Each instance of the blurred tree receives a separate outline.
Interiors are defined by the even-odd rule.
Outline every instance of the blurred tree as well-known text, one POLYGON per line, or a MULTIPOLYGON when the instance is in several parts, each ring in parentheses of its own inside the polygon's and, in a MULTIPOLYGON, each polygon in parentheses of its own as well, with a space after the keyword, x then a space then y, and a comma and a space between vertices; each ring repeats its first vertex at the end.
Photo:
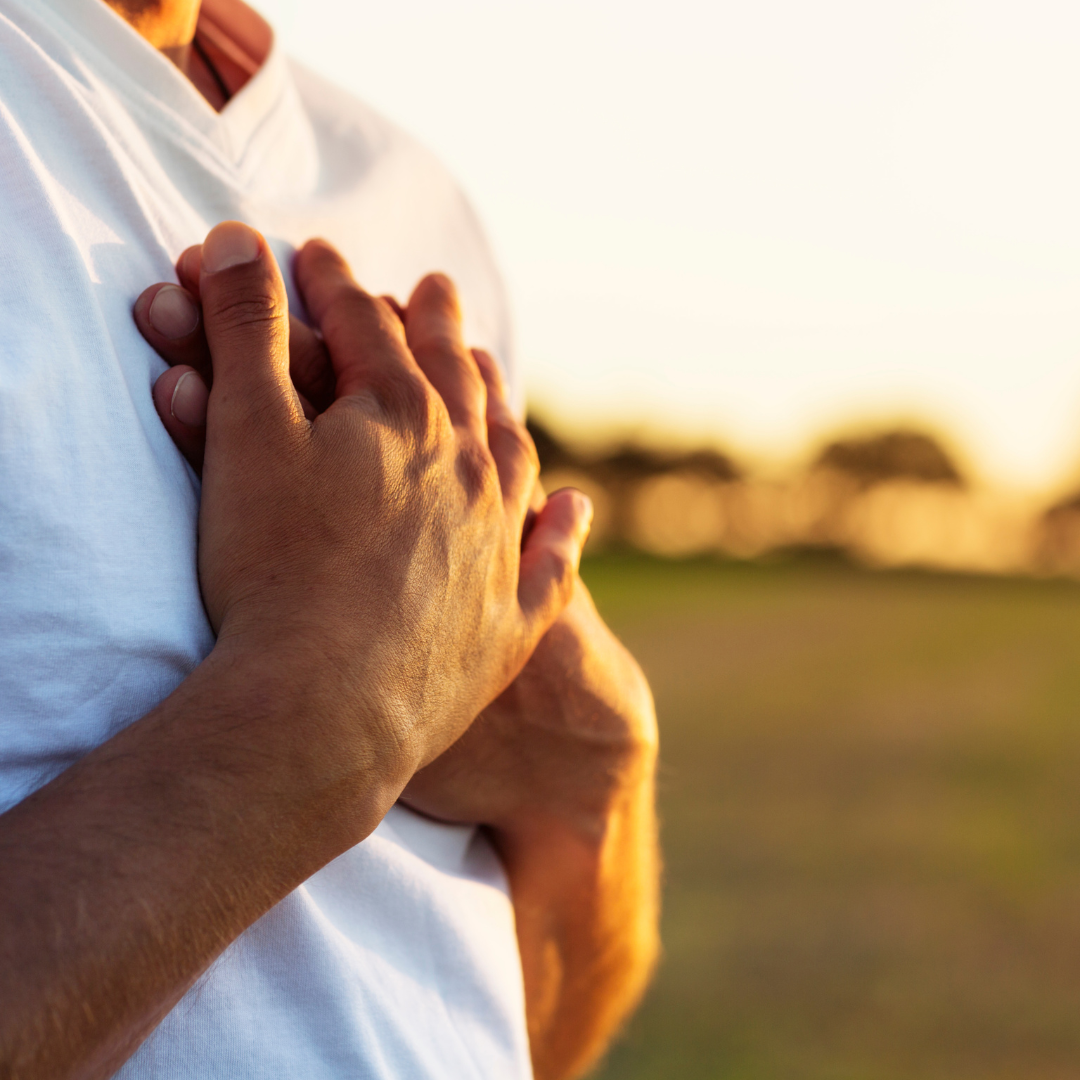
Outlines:
POLYGON ((531 414, 526 420, 526 426, 536 447, 542 473, 565 468, 578 468, 582 465, 579 459, 568 446, 555 436, 548 427, 531 414))
POLYGON ((869 436, 836 440, 826 445, 815 460, 812 469, 831 469, 845 474, 864 487, 892 480, 910 480, 928 483, 940 483, 962 488, 967 486, 966 481, 949 455, 937 440, 924 433, 901 429, 869 436))

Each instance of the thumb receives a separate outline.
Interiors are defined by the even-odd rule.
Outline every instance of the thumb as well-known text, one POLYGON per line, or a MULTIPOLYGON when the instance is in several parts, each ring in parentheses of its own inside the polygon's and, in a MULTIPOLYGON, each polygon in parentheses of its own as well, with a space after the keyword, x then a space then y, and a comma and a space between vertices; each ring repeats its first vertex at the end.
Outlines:
POLYGON ((565 488, 554 493, 539 512, 524 542, 521 556, 519 586, 519 602, 538 639, 559 616, 571 597, 583 547, 592 522, 593 508, 591 500, 581 492, 572 488, 565 488))
POLYGON ((230 221, 215 226, 202 246, 199 286, 206 338, 213 361, 214 379, 207 412, 207 428, 211 442, 220 435, 266 436, 303 420, 303 412, 289 375, 289 328, 287 296, 279 268, 262 235, 239 222, 230 221))

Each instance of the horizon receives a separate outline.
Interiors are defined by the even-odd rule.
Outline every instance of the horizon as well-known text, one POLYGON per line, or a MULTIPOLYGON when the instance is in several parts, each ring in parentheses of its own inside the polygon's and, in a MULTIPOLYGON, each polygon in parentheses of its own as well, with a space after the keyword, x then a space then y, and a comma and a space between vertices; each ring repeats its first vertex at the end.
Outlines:
POLYGON ((403 0, 375 9, 319 0, 256 0, 290 53, 355 92, 434 149, 460 179, 486 225, 511 289, 530 399, 541 413, 580 433, 631 431, 717 445, 751 461, 792 461, 835 432, 906 424, 940 434, 983 482, 1032 492, 1064 490, 1080 473, 1080 206, 1080 150, 1066 137, 1080 88, 1080 13, 1062 2, 944 0, 866 5, 830 0, 809 10, 792 0, 756 5, 677 3, 664 9, 594 0, 569 3, 403 0))

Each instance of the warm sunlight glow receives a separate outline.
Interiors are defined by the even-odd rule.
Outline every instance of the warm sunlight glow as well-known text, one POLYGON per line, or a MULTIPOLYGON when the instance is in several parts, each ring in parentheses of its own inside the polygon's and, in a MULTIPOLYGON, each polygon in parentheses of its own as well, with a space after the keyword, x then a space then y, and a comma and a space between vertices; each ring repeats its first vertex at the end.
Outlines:
POLYGON ((512 287, 531 392, 551 412, 578 426, 641 428, 718 440, 738 452, 777 459, 852 419, 923 419, 954 437, 984 479, 1041 488, 1069 479, 1080 458, 1080 145, 1074 136, 1080 91, 1080 9, 1062 0, 935 0, 616 3, 612 0, 400 0, 380 5, 331 0, 262 0, 292 54, 354 90, 433 146, 462 179, 486 221, 512 287))

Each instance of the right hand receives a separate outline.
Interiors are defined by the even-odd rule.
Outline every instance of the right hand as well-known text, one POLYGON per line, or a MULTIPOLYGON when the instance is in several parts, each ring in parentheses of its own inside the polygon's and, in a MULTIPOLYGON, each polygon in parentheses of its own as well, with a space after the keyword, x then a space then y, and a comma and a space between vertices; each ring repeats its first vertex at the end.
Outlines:
POLYGON ((279 270, 261 235, 230 221, 212 229, 202 248, 199 291, 214 375, 208 403, 199 532, 199 573, 206 609, 219 636, 215 654, 255 656, 317 699, 320 730, 305 736, 339 775, 342 756, 378 781, 391 801, 417 769, 437 757, 512 680, 569 599, 588 522, 581 499, 550 501, 522 544, 523 527, 537 471, 536 453, 520 425, 487 432, 484 382, 462 339, 456 296, 448 278, 425 277, 410 300, 404 323, 387 303, 362 292, 338 254, 324 242, 309 243, 296 259, 295 280, 334 365, 334 403, 309 421, 290 377, 287 299, 279 270))

